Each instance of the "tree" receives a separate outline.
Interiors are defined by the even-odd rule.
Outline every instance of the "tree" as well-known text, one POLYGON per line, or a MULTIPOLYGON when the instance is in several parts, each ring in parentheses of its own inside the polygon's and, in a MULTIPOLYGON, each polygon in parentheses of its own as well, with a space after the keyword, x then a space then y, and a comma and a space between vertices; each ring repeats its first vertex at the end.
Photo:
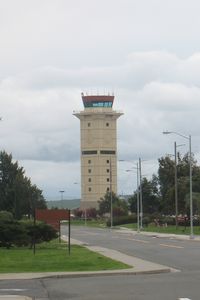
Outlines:
MULTIPOLYGON (((163 213, 168 214, 175 214, 175 181, 174 177, 175 165, 175 161, 168 156, 166 156, 159 159, 158 180, 160 189, 161 199, 161 209, 163 213)), ((189 194, 190 190, 189 177, 190 160, 188 152, 182 158, 178 152, 177 173, 178 197, 178 212, 184 214, 189 213, 189 194)), ((192 155, 192 175, 193 189, 193 193, 200 193, 200 168, 192 155)), ((198 207, 196 204, 194 207, 194 213, 197 213, 198 207)))
MULTIPOLYGON (((112 196, 113 214, 114 216, 123 215, 127 215, 128 213, 128 207, 126 202, 118 197, 117 196, 114 192, 112 192, 112 196)), ((103 215, 106 213, 110 213, 111 209, 111 193, 109 192, 107 192, 104 197, 100 199, 99 204, 99 215, 103 215)))
MULTIPOLYGON (((154 175, 153 175, 151 180, 148 180, 145 176, 142 180, 142 191, 143 209, 143 213, 150 213, 150 214, 158 212, 160 207, 160 197, 158 187, 158 181, 156 176, 154 175)), ((133 195, 133 196, 128 199, 129 207, 129 208, 132 213, 136 213, 137 211, 137 191, 135 191, 133 195)), ((139 192, 139 196, 140 198, 140 194, 139 192)))
POLYGON ((8 211, 12 213, 16 219, 20 219, 24 215, 29 215, 27 216, 33 215, 34 208, 46 208, 46 204, 43 196, 42 195, 42 190, 38 189, 36 185, 32 185, 30 179, 25 176, 25 172, 23 167, 19 167, 18 162, 13 162, 12 155, 8 154, 3 150, 0 154, 0 210, 4 210, 8 211))

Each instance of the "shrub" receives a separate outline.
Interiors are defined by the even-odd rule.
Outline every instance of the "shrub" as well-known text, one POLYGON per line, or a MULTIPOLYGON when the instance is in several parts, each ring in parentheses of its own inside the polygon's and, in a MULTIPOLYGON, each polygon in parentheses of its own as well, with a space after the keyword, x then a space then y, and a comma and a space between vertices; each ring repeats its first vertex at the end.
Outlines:
POLYGON ((42 222, 37 222, 34 226, 33 222, 29 222, 24 222, 22 223, 26 230, 26 232, 29 238, 31 248, 33 246, 34 242, 37 244, 44 242, 48 242, 58 237, 57 231, 51 226, 47 224, 42 222))
MULTIPOLYGON (((137 222, 137 216, 134 214, 127 216, 123 216, 115 218, 114 216, 113 220, 113 226, 124 224, 135 223, 137 222)), ((111 222, 109 218, 106 223, 106 224, 109 228, 111 226, 111 222)))
POLYGON ((8 249, 14 245, 18 246, 22 246, 27 245, 30 243, 30 239, 27 234, 26 229, 18 222, 14 220, 12 221, 1 221, 0 224, 0 247, 5 247, 8 249))

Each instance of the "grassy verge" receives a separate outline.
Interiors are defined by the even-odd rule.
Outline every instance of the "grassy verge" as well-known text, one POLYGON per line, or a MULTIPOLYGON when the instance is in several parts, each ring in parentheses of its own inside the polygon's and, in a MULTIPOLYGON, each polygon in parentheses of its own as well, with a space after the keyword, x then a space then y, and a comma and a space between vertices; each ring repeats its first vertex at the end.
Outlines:
POLYGON ((68 255, 67 246, 65 243, 58 243, 58 241, 54 241, 49 243, 44 243, 37 246, 35 257, 33 254, 33 251, 29 249, 25 248, 13 248, 8 250, 6 249, 0 248, 0 273, 9 273, 32 272, 46 272, 69 271, 89 271, 108 270, 129 268, 129 266, 119 262, 112 260, 94 252, 92 252, 85 248, 80 246, 73 245, 71 248, 71 256, 68 255))
MULTIPOLYGON (((189 235, 190 233, 190 227, 186 227, 179 226, 176 230, 176 227, 172 225, 170 225, 166 227, 161 227, 163 226, 158 227, 150 224, 146 227, 143 228, 142 231, 151 232, 163 233, 176 234, 184 234, 189 235)), ((137 230, 137 224, 125 224, 123 225, 119 225, 122 227, 128 228, 130 229, 137 230)), ((195 236, 196 235, 200 235, 200 227, 198 226, 194 226, 196 227, 193 227, 195 236)))

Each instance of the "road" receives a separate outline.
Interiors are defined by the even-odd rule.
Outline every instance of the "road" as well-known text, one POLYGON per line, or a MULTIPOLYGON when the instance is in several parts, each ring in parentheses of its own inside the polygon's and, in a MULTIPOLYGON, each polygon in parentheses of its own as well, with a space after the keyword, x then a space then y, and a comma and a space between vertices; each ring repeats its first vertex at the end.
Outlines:
MULTIPOLYGON (((126 254, 131 255, 180 270, 181 272, 164 274, 142 275, 124 275, 100 277, 87 277, 81 278, 29 280, 25 281, 19 280, 6 280, 0 282, 0 295, 11 293, 10 289, 18 289, 18 291, 13 291, 12 293, 30 296, 36 295, 36 299, 65 300, 63 299, 84 300, 119 300, 123 299, 132 300, 174 300, 183 299, 200 300, 200 242, 189 240, 185 241, 167 238, 157 238, 154 236, 146 236, 114 230, 83 227, 72 227, 72 238, 82 241, 91 245, 96 245, 118 250, 126 254)), ((63 233, 67 235, 67 228, 63 228, 63 233)))

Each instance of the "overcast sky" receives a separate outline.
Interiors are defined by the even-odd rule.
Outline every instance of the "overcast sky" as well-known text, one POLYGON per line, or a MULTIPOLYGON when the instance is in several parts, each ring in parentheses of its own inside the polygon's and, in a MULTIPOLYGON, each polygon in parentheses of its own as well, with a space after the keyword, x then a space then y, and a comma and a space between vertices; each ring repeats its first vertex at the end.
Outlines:
MULTIPOLYGON (((143 158, 142 173, 150 177, 157 167, 157 159, 167 153, 173 153, 173 142, 187 144, 179 149, 183 155, 188 149, 188 140, 173 135, 169 136, 162 135, 163 130, 175 131, 185 135, 192 134, 192 149, 197 159, 200 155, 200 36, 199 0, 50 0, 0 0, 0 114, 3 119, 0 125, 0 149, 5 150, 25 168, 27 176, 43 190, 44 196, 48 199, 60 199, 59 190, 65 190, 64 198, 80 198, 80 143, 79 120, 73 116, 73 110, 82 110, 81 92, 96 93, 115 93, 114 109, 123 111, 124 115, 118 120, 118 158, 136 162, 139 157, 143 158)), ((136 175, 124 171, 131 168, 131 163, 118 163, 118 192, 126 194, 132 192, 135 187, 136 175)))

